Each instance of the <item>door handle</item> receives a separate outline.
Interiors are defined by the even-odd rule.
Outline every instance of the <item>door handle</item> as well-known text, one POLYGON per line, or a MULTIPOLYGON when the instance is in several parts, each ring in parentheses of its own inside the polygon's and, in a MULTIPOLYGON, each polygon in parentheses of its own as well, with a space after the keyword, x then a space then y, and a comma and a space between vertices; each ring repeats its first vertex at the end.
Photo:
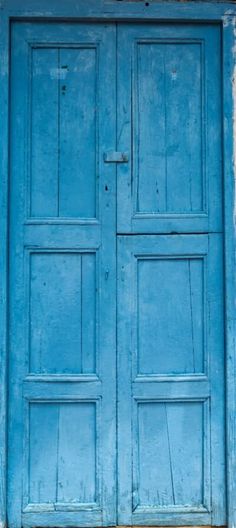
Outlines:
POLYGON ((126 163, 130 160, 129 159, 128 153, 124 152, 114 151, 111 150, 104 153, 103 158, 105 163, 126 163))

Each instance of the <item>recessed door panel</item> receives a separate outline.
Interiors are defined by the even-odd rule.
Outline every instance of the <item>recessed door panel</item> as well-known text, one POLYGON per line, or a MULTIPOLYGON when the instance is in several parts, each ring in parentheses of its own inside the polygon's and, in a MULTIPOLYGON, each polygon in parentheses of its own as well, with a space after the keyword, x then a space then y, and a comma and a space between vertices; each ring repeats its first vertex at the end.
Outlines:
POLYGON ((204 212, 204 167, 202 161, 202 76, 202 42, 157 41, 151 42, 136 42, 135 60, 135 70, 133 82, 133 86, 136 103, 136 112, 134 116, 134 125, 138 135, 138 140, 135 146, 135 157, 137 164, 135 173, 136 201, 135 213, 157 214, 188 213, 204 212))
POLYGON ((137 276, 137 323, 138 327, 137 338, 137 370, 139 375, 188 374, 203 373, 205 369, 204 359, 204 332, 206 312, 204 304, 204 277, 206 270, 204 258, 170 258, 148 259, 144 258, 138 261, 137 276))
POLYGON ((29 301, 30 309, 30 362, 29 369, 30 373, 53 374, 83 374, 96 372, 96 348, 97 344, 96 333, 96 293, 98 258, 96 253, 56 251, 48 251, 46 252, 30 252, 29 259, 30 275, 29 279, 30 297, 29 301))
POLYGON ((118 57, 118 150, 130 152, 130 164, 118 166, 118 233, 200 232, 217 231, 221 229, 221 181, 222 177, 221 156, 221 134, 220 33, 219 28, 214 26, 168 25, 163 24, 151 25, 136 24, 129 27, 121 25, 118 30, 118 43, 120 51, 118 57))
POLYGON ((79 42, 72 45, 52 46, 30 46, 31 71, 30 76, 31 86, 29 119, 31 119, 31 127, 29 131, 30 196, 29 213, 31 217, 52 217, 95 218, 97 214, 97 147, 98 111, 99 106, 97 101, 98 89, 98 54, 97 43, 92 44, 79 42))
POLYGON ((96 429, 96 402, 29 402, 29 428, 30 432, 28 448, 29 468, 28 496, 25 507, 26 511, 36 512, 43 508, 49 511, 54 511, 54 505, 57 504, 57 509, 62 511, 66 508, 67 510, 82 509, 86 504, 92 508, 95 506, 99 507, 100 497, 99 490, 97 486, 98 476, 96 445, 97 440, 96 429))
POLYGON ((163 510, 166 508, 175 510, 190 511, 207 510, 207 498, 205 494, 204 486, 207 476, 203 457, 209 456, 204 438, 204 415, 207 411, 207 407, 203 401, 170 401, 145 402, 138 401, 136 410, 137 416, 137 428, 135 432, 138 438, 138 443, 134 461, 136 469, 137 500, 134 511, 146 513, 147 508, 163 510))

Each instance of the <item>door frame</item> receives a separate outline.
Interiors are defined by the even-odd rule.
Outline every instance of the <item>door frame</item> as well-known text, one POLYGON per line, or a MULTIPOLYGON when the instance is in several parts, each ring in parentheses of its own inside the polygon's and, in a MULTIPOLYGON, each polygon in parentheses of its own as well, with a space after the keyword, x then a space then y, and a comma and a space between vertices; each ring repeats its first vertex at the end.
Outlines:
POLYGON ((5 528, 7 524, 6 505, 7 426, 7 382, 8 360, 8 200, 9 186, 8 182, 9 160, 9 69, 11 22, 15 20, 40 20, 47 21, 58 20, 87 21, 174 22, 195 22, 220 24, 222 33, 222 73, 223 113, 222 117, 223 139, 223 162, 224 186, 223 196, 224 218, 224 239, 225 339, 226 363, 225 375, 226 379, 226 447, 227 525, 231 528, 236 528, 236 275, 235 271, 236 263, 236 6, 233 1, 214 0, 208 1, 191 0, 187 2, 159 0, 81 0, 65 0, 59 3, 55 0, 24 0, 24 6, 20 0, 2 0, 0 4, 0 175, 0 336, 0 510, 0 528, 5 528))

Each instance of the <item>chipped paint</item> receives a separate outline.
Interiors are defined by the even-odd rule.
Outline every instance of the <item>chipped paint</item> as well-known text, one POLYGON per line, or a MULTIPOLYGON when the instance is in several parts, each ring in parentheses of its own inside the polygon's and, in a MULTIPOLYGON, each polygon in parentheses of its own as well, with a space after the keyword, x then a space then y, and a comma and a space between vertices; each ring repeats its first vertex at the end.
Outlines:
MULTIPOLYGON (((63 80, 66 78, 67 74, 67 70, 63 68, 53 67, 51 67, 49 72, 50 78, 53 80, 63 80)), ((34 70, 34 75, 36 76, 45 75, 45 68, 39 67, 35 67, 34 70)))
MULTIPOLYGON (((228 76, 227 79, 227 84, 228 82, 229 87, 229 91, 230 93, 231 91, 231 85, 230 80, 232 81, 232 90, 234 101, 234 135, 235 140, 234 149, 234 165, 235 183, 236 181, 236 65, 235 63, 235 68, 233 76, 231 71, 232 78, 233 79, 229 79, 229 84, 228 81, 228 76)), ((110 484, 110 480, 109 479, 108 486, 104 485, 102 488, 102 492, 104 490, 105 495, 109 497, 114 495, 115 497, 115 490, 116 492, 115 486, 111 486, 110 484)), ((113 442, 112 416, 111 415, 110 420, 111 421, 107 420, 106 423, 109 423, 109 443, 107 439, 106 440, 109 445, 109 452, 112 450, 113 442)), ((57 79, 57 78, 65 80, 66 76, 64 70, 63 72, 57 71, 57 69, 52 69, 51 74, 49 71, 49 77, 57 79)), ((109 226, 110 213, 105 207, 103 208, 104 212, 105 213, 101 216, 104 217, 106 221, 106 227, 108 224, 108 228, 109 226)), ((123 128, 127 123, 129 125, 130 121, 125 120, 128 116, 132 117, 128 111, 126 109, 126 113, 124 110, 124 120, 122 124, 123 128)), ((109 180, 109 191, 110 189, 110 184, 111 186, 111 196, 115 195, 114 194, 114 185, 113 180, 111 177, 109 180)), ((231 21, 228 15, 224 21, 225 26, 228 26, 230 21, 230 30, 231 32, 232 24, 232 18, 231 21)), ((110 190, 109 193, 109 199, 104 198, 104 193, 101 194, 102 198, 104 204, 105 204, 107 200, 107 206, 109 206, 110 198, 110 190)), ((230 169, 232 169, 232 145, 229 141, 230 145, 230 150, 229 148, 230 154, 230 169)), ((133 507, 138 506, 139 496, 135 489, 136 495, 136 503, 134 499, 133 506, 133 507)), ((106 255, 106 262, 108 257, 109 259, 110 257, 111 252, 110 250, 110 241, 107 245, 108 249, 108 253, 106 255)), ((106 276, 102 275, 102 281, 108 279, 108 270, 105 271, 105 275, 106 276)), ((232 228, 232 211, 230 207, 230 231, 232 228)), ((232 131, 232 113, 230 115, 230 134, 232 131)), ((229 98, 230 100, 230 112, 232 112, 231 105, 232 101, 232 98, 231 93, 229 98)), ((234 58, 236 55, 236 45, 233 46, 233 50, 234 58)), ((102 460, 98 459, 98 467, 99 469, 102 464, 102 460)), ((109 313, 106 322, 106 330, 109 323, 109 313)), ((232 56, 231 51, 227 46, 227 52, 228 54, 228 51, 232 58, 232 56)), ((124 138, 123 142, 126 141, 126 128, 124 129, 125 131, 124 138)), ((109 108, 107 114, 107 116, 112 115, 112 108, 109 114, 109 108)), ((84 113, 82 117, 81 116, 81 121, 84 122, 85 120, 84 113)), ((105 83, 104 81, 103 90, 107 89, 106 88, 107 83, 105 83)), ((41 500, 41 491, 39 488, 39 500, 41 500)), ((17 153, 17 156, 21 156, 20 148, 17 153)), ((4 523, 0 523, 1 524, 0 528, 5 528, 5 527, 4 523)), ((176 73, 174 71, 173 74, 173 80, 175 80, 176 73)), ((124 473, 128 473, 127 468, 126 466, 124 469, 124 473)), ((73 78, 71 81, 70 75, 68 81, 72 83, 72 82, 74 82, 73 78)), ((108 169, 105 164, 104 169, 104 171, 109 170, 109 166, 108 169)), ((123 281, 124 283, 126 275, 126 271, 125 269, 124 277, 123 281)), ((171 457, 171 447, 169 444, 169 451, 171 457)), ((100 123, 100 119, 98 119, 97 124, 98 122, 98 128, 100 123)), ((108 523, 107 518, 107 516, 104 522, 106 523, 104 524, 108 523)), ((157 500, 163 500, 160 492, 160 499, 157 500)), ((182 14, 184 12, 185 6, 183 6, 182 14)), ((105 171, 105 173, 105 181, 107 181, 106 177, 107 175, 105 171)), ((236 194, 235 196, 235 209, 236 207, 236 194)), ((6 141, 4 136, 3 135, 2 140, 6 141)), ((4 366, 4 358, 2 358, 2 362, 4 366)), ((230 48, 232 48, 232 42, 231 40, 230 48)), ((112 50, 110 51, 109 49, 109 52, 112 56, 112 50)), ((235 526, 236 528, 236 524, 231 524, 231 526, 235 526)), ((73 112, 71 112, 72 116, 72 120, 73 118, 73 112)), ((105 190, 107 191, 107 186, 105 186, 105 190)), ((87 64, 90 69, 91 65, 89 67, 89 62, 87 64)), ((37 80, 35 80, 41 82, 41 79, 37 80)), ((62 132, 62 128, 61 126, 60 132, 62 132)), ((105 133, 109 134, 109 130, 105 133)), ((110 277, 108 283, 109 285, 110 283, 110 277)), ((171 9, 174 9, 174 7, 171 6, 171 9)), ((114 67, 114 63, 113 62, 112 68, 114 67)), ((111 77, 108 77, 108 83, 110 78, 111 77)), ((60 87, 63 91, 63 87, 60 86, 60 87)), ((128 103, 126 106, 128 107, 129 103, 129 100, 128 103)), ((58 120, 60 127, 60 120, 58 120)), ((59 482, 59 486, 61 486, 61 483, 59 482)), ((70 100, 70 97, 68 97, 68 100, 70 100)), ((2 185, 1 187, 1 193, 2 191, 2 185)), ((173 461, 171 461, 171 464, 173 464, 173 461)), ((122 180, 122 185, 124 185, 123 182, 122 180)), ((204 3, 203 5, 203 10, 204 8, 204 3)), ((105 96, 107 95, 105 91, 105 96)), ((4 113, 5 111, 5 106, 4 108, 4 113)), ((236 214, 235 216, 235 221, 236 219, 236 214)), ((123 458, 122 460, 122 465, 123 463, 123 458)), ((172 485, 173 483, 173 478, 172 480, 172 485)), ((174 494, 174 489, 173 491, 173 496, 174 494)), ((80 0, 77 1, 80 3, 80 0)), ((64 105, 63 109, 66 106, 64 105)), ((169 424, 166 425, 169 427, 169 424)), ((61 68, 63 69, 63 65, 61 68)), ((99 98, 97 101, 99 102, 99 98)), ((44 107, 44 103, 42 106, 44 107)), ((58 111, 58 115, 59 117, 59 113, 58 111)), ((107 290, 108 292, 111 290, 107 290)), ((27 3, 28 0, 26 0, 27 3)), ((86 134, 85 137, 87 137, 86 134)), ((109 74, 110 76, 110 71, 109 74)), ((99 110, 100 112, 100 107, 99 110)), ((121 129, 122 131, 122 126, 121 129)), ((57 146, 58 148, 58 143, 57 146)), ((11 152, 12 148, 10 151, 11 152)), ((232 181, 232 176, 231 179, 232 181)), ((111 206, 110 209, 111 211, 111 206)), ((60 228, 61 230, 61 225, 60 228)), ((33 226, 32 229, 33 231, 33 226)), ((111 279, 112 281, 112 276, 111 279)), ((110 354, 109 357, 110 359, 110 354)), ((111 389, 112 391, 112 386, 111 389)), ((123 391, 123 386, 122 389, 123 391)), ((58 477, 57 480, 58 482, 58 477)), ((115 481, 116 483, 116 478, 115 481)), ((148 514, 149 516, 149 511, 148 514)))
POLYGON ((231 23, 232 18, 232 14, 231 16, 230 13, 225 14, 222 18, 223 24, 224 27, 228 27, 231 23))
MULTIPOLYGON (((50 69, 50 76, 52 80, 57 79, 65 80, 64 79, 66 78, 67 72, 65 69, 63 69, 55 67, 50 69)), ((42 71, 41 73, 43 73, 42 71)))
POLYGON ((234 200, 233 219, 234 227, 236 231, 236 22, 235 17, 232 21, 232 23, 234 27, 234 44, 232 50, 234 65, 232 81, 232 87, 233 107, 233 156, 234 178, 234 200))
POLYGON ((236 231, 236 64, 234 67, 233 80, 232 79, 233 98, 233 156, 234 176, 234 210, 233 214, 234 218, 233 218, 235 229, 236 231))

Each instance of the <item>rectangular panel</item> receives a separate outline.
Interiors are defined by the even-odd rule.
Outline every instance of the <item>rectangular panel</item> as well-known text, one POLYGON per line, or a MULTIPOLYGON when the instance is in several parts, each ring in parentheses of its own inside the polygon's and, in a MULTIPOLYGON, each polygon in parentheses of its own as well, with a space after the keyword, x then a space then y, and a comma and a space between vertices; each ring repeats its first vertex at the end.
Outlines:
POLYGON ((75 505, 93 504, 97 503, 96 446, 96 404, 92 402, 32 402, 30 406, 29 429, 29 503, 37 511, 37 505, 44 504, 47 510, 47 504, 60 509, 60 503, 70 504, 72 511, 75 505))
POLYGON ((90 218, 96 217, 97 135, 97 116, 98 106, 96 102, 97 94, 97 54, 96 47, 77 46, 73 47, 32 47, 31 54, 31 150, 30 156, 31 178, 31 217, 67 217, 90 218))
POLYGON ((137 309, 138 333, 137 337, 138 343, 138 374, 175 374, 202 373, 204 369, 204 302, 203 291, 204 287, 203 260, 191 258, 137 258, 137 309))
POLYGON ((204 211, 205 178, 204 155, 204 131, 202 127, 202 104, 206 105, 203 98, 202 88, 204 81, 204 68, 202 62, 202 42, 193 43, 176 41, 172 43, 164 42, 147 42, 137 43, 136 54, 136 61, 137 67, 134 79, 134 88, 136 96, 136 112, 134 116, 136 120, 135 158, 138 160, 136 168, 136 202, 135 211, 139 213, 189 213, 204 211))
POLYGON ((117 150, 130 154, 129 163, 118 166, 118 233, 197 233, 222 230, 222 223, 221 108, 221 74, 220 29, 209 25, 163 24, 145 24, 130 25, 120 24, 118 30, 118 139, 117 150))
POLYGON ((96 368, 96 261, 95 253, 63 252, 31 253, 30 260, 30 372, 44 374, 65 374, 94 373, 96 368))
POLYGON ((203 507, 204 503, 204 435, 203 402, 166 402, 138 402, 138 425, 137 433, 138 437, 137 456, 134 466, 135 468, 137 463, 137 503, 134 507, 143 508, 149 507, 156 508, 173 508, 178 507, 192 509, 203 507))

